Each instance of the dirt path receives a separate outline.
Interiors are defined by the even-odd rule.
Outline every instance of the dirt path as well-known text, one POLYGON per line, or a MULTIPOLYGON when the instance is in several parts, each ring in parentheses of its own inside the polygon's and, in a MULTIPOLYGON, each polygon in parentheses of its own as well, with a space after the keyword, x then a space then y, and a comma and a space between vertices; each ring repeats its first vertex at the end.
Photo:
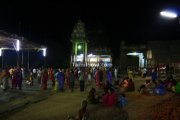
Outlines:
POLYGON ((129 120, 142 120, 142 118, 145 112, 150 107, 157 104, 166 99, 173 96, 173 93, 169 93, 163 96, 148 96, 140 94, 137 92, 131 92, 133 93, 128 93, 127 96, 128 101, 128 105, 123 108, 128 112, 129 116, 129 120))
POLYGON ((65 93, 58 93, 49 97, 49 98, 45 100, 38 103, 32 104, 31 104, 27 106, 21 110, 11 114, 12 115, 7 118, 9 120, 62 120, 66 119, 68 115, 71 115, 76 114, 80 106, 81 101, 85 98, 86 95, 87 94, 78 92, 74 93, 67 92, 65 93))

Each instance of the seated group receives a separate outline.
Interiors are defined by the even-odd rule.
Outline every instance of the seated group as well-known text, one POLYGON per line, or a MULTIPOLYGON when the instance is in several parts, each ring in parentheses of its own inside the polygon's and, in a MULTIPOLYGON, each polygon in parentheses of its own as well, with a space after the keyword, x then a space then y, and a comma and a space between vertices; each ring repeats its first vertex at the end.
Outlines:
POLYGON ((107 107, 116 106, 122 107, 125 106, 127 103, 127 101, 125 97, 125 94, 123 94, 119 95, 117 91, 117 88, 115 88, 111 85, 107 85, 103 87, 104 89, 103 93, 101 95, 97 95, 96 90, 95 88, 91 88, 91 90, 89 92, 87 99, 90 104, 95 104, 102 103, 103 106, 109 106, 107 107))
POLYGON ((128 77, 124 79, 119 85, 119 87, 123 88, 124 90, 124 91, 128 92, 129 91, 134 91, 135 89, 135 87, 134 83, 131 78, 128 77))
POLYGON ((169 77, 165 80, 164 81, 160 80, 158 80, 157 84, 155 81, 155 87, 152 87, 151 81, 150 80, 146 80, 146 81, 142 86, 141 84, 140 88, 137 90, 141 93, 150 95, 149 94, 161 95, 165 95, 166 91, 171 91, 176 93, 180 93, 180 83, 175 80, 171 74, 170 77, 169 77))
MULTIPOLYGON (((121 84, 115 85, 117 86, 110 85, 108 84, 103 86, 104 92, 100 95, 98 96, 95 88, 93 88, 89 91, 89 95, 88 95, 87 99, 90 104, 96 104, 101 103, 105 106, 115 106, 113 105, 121 106, 121 107, 127 104, 127 99, 125 98, 125 94, 119 94, 119 88, 123 88, 125 91, 126 92, 130 91, 134 91, 135 89, 134 83, 131 78, 130 80, 128 77, 122 81, 121 84)), ((154 88, 150 80, 146 80, 145 83, 140 86, 138 90, 140 93, 148 95, 164 95, 168 89, 168 91, 172 91, 176 93, 180 93, 180 83, 175 80, 171 75, 168 79, 164 80, 165 81, 160 80, 159 79, 154 88)))
POLYGON ((106 85, 102 85, 102 87, 104 91, 105 92, 101 94, 103 95, 98 96, 96 93, 96 89, 94 88, 93 88, 89 91, 89 95, 88 95, 87 99, 90 104, 96 104, 101 102, 104 106, 114 106, 114 105, 123 107, 124 106, 127 104, 127 98, 126 100, 125 95, 124 93, 120 94, 117 92, 119 92, 119 88, 123 88, 126 91, 133 91, 135 90, 134 83, 132 80, 127 77, 121 84, 117 84, 113 85, 107 83, 106 85))

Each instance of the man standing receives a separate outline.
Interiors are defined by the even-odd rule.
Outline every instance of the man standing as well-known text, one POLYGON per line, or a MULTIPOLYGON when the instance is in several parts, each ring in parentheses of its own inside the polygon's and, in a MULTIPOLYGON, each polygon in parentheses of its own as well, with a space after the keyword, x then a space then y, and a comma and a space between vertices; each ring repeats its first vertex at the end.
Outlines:
POLYGON ((110 69, 109 69, 107 73, 107 83, 108 85, 112 85, 112 73, 110 69))
POLYGON ((46 90, 47 88, 48 74, 48 73, 47 69, 44 69, 41 76, 41 82, 43 90, 46 90))
POLYGON ((152 79, 152 81, 156 86, 157 82, 156 84, 157 76, 157 70, 155 69, 152 70, 152 76, 151 74, 152 79))
POLYGON ((114 73, 115 81, 117 81, 118 74, 118 70, 115 66, 114 73))
POLYGON ((72 93, 74 90, 74 86, 75 78, 73 70, 71 70, 70 73, 70 87, 72 93))
POLYGON ((147 74, 147 69, 145 67, 142 71, 142 77, 145 78, 146 78, 147 74))
POLYGON ((84 91, 85 85, 84 76, 84 72, 82 71, 79 72, 79 77, 80 87, 80 91, 84 91))
POLYGON ((64 70, 61 71, 57 73, 56 72, 56 77, 58 78, 56 78, 58 82, 59 90, 63 92, 64 90, 64 83, 65 77, 63 71, 64 70))
POLYGON ((20 91, 22 88, 22 72, 20 67, 18 67, 17 70, 17 80, 16 87, 17 85, 20 91))
POLYGON ((33 79, 37 78, 36 77, 37 71, 35 67, 33 70, 33 79))

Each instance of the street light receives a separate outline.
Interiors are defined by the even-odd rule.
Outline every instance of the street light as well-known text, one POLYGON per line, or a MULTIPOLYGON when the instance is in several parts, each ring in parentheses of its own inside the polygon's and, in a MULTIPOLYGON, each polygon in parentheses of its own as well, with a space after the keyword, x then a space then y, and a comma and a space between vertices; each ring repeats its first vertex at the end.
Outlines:
POLYGON ((47 49, 45 48, 41 49, 43 50, 43 56, 46 57, 47 49))
POLYGON ((19 51, 20 49, 20 41, 18 40, 16 40, 16 51, 19 51))
POLYGON ((17 66, 19 66, 19 54, 20 46, 20 42, 17 38, 16 42, 16 46, 17 56, 17 66))
POLYGON ((46 58, 47 52, 47 48, 42 48, 44 59, 44 68, 46 65, 46 58))
POLYGON ((178 14, 177 16, 177 13, 170 11, 162 11, 161 10, 160 15, 167 18, 172 18, 170 19, 174 18, 177 18, 178 14))
POLYGON ((132 53, 127 53, 127 55, 137 56, 141 53, 134 52, 132 53))

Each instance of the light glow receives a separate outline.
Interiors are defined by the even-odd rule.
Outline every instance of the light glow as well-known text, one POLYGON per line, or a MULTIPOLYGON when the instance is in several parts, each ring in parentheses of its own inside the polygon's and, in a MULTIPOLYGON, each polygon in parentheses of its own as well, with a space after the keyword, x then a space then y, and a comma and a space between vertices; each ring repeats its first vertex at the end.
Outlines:
POLYGON ((85 55, 81 54, 79 55, 77 55, 77 57, 76 61, 81 62, 83 61, 83 56, 85 55))
POLYGON ((89 58, 89 61, 92 62, 98 62, 98 59, 96 58, 89 58))
POLYGON ((91 54, 87 55, 89 56, 93 56, 92 52, 91 54))
POLYGON ((103 62, 111 62, 111 58, 101 58, 103 62))
POLYGON ((127 55, 137 56, 141 53, 134 52, 132 53, 127 53, 127 55))
POLYGON ((79 50, 83 48, 82 47, 81 45, 78 45, 78 48, 79 50))
POLYGON ((164 17, 171 18, 176 18, 177 16, 178 15, 174 12, 168 11, 163 11, 159 13, 161 14, 160 15, 164 17))
POLYGON ((20 41, 18 39, 16 42, 16 51, 19 51, 20 49, 20 41))
POLYGON ((47 51, 47 49, 45 48, 41 49, 43 50, 43 56, 46 57, 47 51))
POLYGON ((89 57, 96 57, 96 55, 93 55, 92 53, 87 56, 89 57))
POLYGON ((2 56, 2 48, 0 48, 0 56, 2 56))

